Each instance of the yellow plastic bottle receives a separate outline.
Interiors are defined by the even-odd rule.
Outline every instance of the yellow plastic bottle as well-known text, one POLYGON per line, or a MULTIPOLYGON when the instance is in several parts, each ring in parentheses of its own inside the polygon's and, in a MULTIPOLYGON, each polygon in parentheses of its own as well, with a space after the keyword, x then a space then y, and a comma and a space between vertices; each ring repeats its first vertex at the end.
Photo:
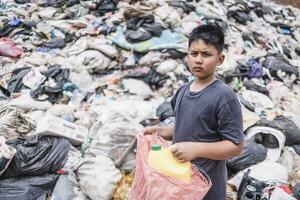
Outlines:
POLYGON ((158 172, 163 174, 169 176, 175 177, 182 180, 187 183, 191 183, 191 164, 190 162, 186 162, 182 163, 178 162, 171 152, 172 148, 172 146, 169 147, 163 150, 161 149, 161 145, 157 144, 153 144, 151 149, 148 155, 148 164, 158 172))

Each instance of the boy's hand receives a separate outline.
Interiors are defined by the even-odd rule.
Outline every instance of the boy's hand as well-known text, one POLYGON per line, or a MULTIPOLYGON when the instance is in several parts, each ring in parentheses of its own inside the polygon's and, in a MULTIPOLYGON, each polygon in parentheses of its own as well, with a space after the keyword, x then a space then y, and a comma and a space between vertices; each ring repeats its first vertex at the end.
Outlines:
POLYGON ((170 127, 165 127, 151 126, 153 127, 148 127, 144 129, 143 134, 146 135, 157 134, 166 140, 171 140, 173 135, 173 127, 169 126, 170 127))
POLYGON ((143 130, 143 134, 146 135, 158 134, 159 132, 159 127, 151 126, 152 127, 147 127, 143 130))
POLYGON ((195 149, 197 148, 193 148, 193 142, 180 142, 182 143, 178 143, 174 144, 173 149, 172 147, 172 152, 175 158, 177 158, 177 160, 181 162, 185 162, 190 161, 196 158, 196 154, 195 149))

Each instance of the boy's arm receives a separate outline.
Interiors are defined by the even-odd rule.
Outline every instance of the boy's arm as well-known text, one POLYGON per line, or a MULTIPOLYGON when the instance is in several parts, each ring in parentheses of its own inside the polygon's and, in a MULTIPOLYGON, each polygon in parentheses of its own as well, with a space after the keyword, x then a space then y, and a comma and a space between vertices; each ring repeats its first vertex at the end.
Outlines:
POLYGON ((243 148, 243 143, 237 144, 234 143, 228 140, 222 140, 224 141, 208 143, 204 142, 184 142, 175 144, 172 150, 173 153, 176 158, 181 162, 190 161, 198 157, 200 157, 215 160, 225 160, 238 155, 240 154, 243 148))
POLYGON ((161 131, 159 131, 159 135, 161 135, 164 139, 168 140, 172 140, 173 136, 174 128, 173 126, 169 126, 165 127, 161 127, 161 131))
POLYGON ((143 132, 145 134, 143 135, 151 134, 155 134, 155 133, 159 135, 166 140, 172 140, 173 136, 174 127, 172 126, 162 127, 152 126, 154 127, 149 127, 145 128, 143 132))

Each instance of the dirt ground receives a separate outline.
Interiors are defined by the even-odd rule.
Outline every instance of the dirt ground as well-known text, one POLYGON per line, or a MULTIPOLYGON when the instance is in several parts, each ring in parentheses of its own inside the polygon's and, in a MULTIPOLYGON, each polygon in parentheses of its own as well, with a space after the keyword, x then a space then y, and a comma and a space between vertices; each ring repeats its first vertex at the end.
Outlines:
POLYGON ((300 8, 300 0, 275 0, 275 2, 280 3, 284 5, 290 5, 294 6, 298 8, 300 8))

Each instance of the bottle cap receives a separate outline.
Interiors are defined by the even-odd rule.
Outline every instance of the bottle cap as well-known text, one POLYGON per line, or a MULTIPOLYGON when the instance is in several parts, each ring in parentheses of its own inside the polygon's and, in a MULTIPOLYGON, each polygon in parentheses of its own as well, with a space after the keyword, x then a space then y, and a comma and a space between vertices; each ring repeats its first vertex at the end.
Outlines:
POLYGON ((155 151, 157 151, 161 150, 161 145, 157 144, 153 144, 155 145, 152 145, 151 149, 155 151))

